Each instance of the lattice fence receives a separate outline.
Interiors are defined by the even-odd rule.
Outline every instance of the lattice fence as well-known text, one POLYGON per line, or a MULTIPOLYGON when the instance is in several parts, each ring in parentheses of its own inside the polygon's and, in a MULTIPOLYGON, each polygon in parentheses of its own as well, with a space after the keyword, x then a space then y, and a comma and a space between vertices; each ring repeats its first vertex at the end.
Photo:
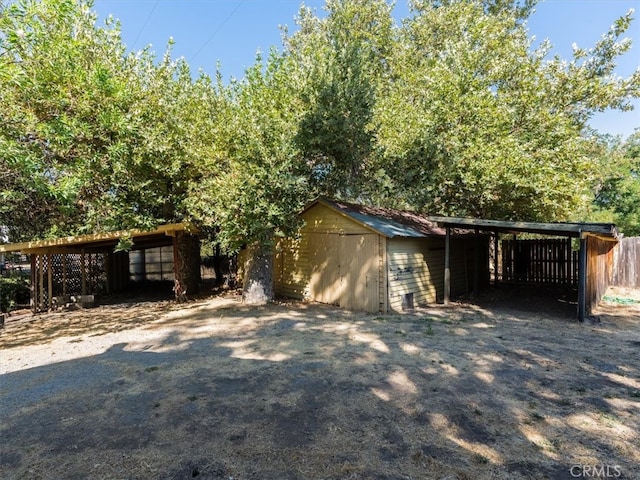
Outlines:
POLYGON ((107 289, 107 277, 105 265, 107 255, 99 253, 86 254, 52 254, 34 255, 33 264, 33 311, 45 311, 55 306, 52 302, 52 298, 72 295, 90 294, 97 295, 105 293, 107 289))

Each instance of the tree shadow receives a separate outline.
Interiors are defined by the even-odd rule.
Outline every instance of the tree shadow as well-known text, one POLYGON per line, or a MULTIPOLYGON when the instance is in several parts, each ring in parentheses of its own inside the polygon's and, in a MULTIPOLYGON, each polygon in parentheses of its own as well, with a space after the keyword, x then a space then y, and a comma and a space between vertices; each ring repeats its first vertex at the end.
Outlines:
POLYGON ((640 393, 635 396, 640 371, 637 350, 620 350, 621 339, 640 341, 639 329, 598 328, 541 317, 507 316, 473 306, 425 309, 416 315, 365 315, 317 305, 277 305, 256 309, 235 304, 211 309, 205 305, 167 314, 146 329, 157 336, 112 345, 107 351, 82 358, 16 371, 0 376, 0 424, 0 474, 4 478, 230 478, 470 478, 571 478, 570 469, 573 464, 614 465, 621 467, 621 478, 632 478, 638 455, 640 393))

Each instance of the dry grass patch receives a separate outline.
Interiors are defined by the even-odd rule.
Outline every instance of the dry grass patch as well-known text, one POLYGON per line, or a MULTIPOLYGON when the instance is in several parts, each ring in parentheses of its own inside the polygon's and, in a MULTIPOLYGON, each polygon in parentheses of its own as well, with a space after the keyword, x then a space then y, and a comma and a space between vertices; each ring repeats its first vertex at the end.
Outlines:
POLYGON ((293 303, 254 309, 243 306, 234 298, 213 298, 182 306, 168 303, 138 305, 128 308, 100 308, 8 323, 0 335, 0 438, 0 477, 10 479, 37 478, 220 479, 516 479, 571 478, 570 469, 574 464, 618 466, 623 479, 637 478, 640 461, 640 311, 635 304, 602 304, 597 323, 579 324, 570 318, 464 304, 420 310, 414 315, 372 315, 352 313, 325 306, 293 303))

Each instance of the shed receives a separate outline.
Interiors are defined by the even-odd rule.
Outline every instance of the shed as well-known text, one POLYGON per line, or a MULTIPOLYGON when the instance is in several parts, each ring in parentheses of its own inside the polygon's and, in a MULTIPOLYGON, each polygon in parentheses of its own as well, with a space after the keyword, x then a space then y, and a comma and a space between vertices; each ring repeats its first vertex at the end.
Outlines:
MULTIPOLYGON (((157 226, 154 230, 124 230, 0 245, 0 253, 9 252, 30 255, 31 293, 31 306, 34 313, 50 310, 70 297, 81 298, 127 290, 130 280, 165 279, 173 280, 176 269, 192 272, 189 276, 199 282, 199 259, 188 258, 181 249, 186 242, 199 242, 196 236, 188 234, 194 228, 184 222, 157 226), (132 240, 131 251, 113 251, 122 238, 132 240)), ((196 284, 189 286, 190 292, 198 288, 196 284)))
MULTIPOLYGON (((276 245, 274 268, 274 287, 276 294, 293 298, 308 299, 349 309, 373 312, 402 311, 419 305, 444 300, 445 230, 425 217, 412 212, 366 206, 319 197, 301 212, 304 224, 296 238, 281 239, 276 245)), ((451 236, 451 291, 453 295, 464 294, 481 284, 489 284, 488 237, 469 235, 467 231, 455 230, 451 236)))

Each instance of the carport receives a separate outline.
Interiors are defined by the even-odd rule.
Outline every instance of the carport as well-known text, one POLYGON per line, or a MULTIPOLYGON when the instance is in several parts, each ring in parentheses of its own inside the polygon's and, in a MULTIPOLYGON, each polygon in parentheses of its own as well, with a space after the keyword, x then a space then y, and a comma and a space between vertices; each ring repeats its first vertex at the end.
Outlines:
POLYGON ((494 285, 507 276, 505 271, 506 261, 502 263, 503 271, 499 273, 500 234, 512 234, 514 243, 523 254, 518 256, 518 250, 508 250, 513 253, 515 277, 526 281, 536 280, 540 283, 564 282, 566 284, 576 281, 578 293, 578 302, 577 315, 580 322, 584 321, 587 315, 603 296, 612 279, 613 249, 619 238, 618 232, 614 224, 606 223, 555 223, 500 221, 483 219, 446 217, 428 217, 446 229, 445 251, 444 296, 445 303, 449 303, 450 291, 450 250, 449 246, 451 229, 455 228, 474 229, 477 235, 480 231, 493 233, 494 243, 494 285), (545 238, 541 242, 531 241, 526 245, 516 243, 518 234, 534 234, 545 238), (576 258, 571 251, 571 239, 579 239, 579 249, 576 258), (560 243, 551 241, 551 239, 566 238, 566 248, 560 243), (576 276, 573 274, 575 265, 576 276), (532 265, 540 268, 533 269, 532 265))
POLYGON ((129 251, 144 251, 159 247, 171 247, 173 251, 172 269, 177 272, 188 260, 181 254, 177 237, 189 232, 190 225, 182 223, 162 225, 152 230, 126 230, 0 245, 0 253, 12 252, 30 255, 31 293, 31 308, 33 313, 51 310, 63 303, 93 303, 96 295, 103 294, 110 294, 126 290, 130 283, 129 251), (124 251, 115 251, 117 244, 122 241, 129 243, 131 247, 124 251))

